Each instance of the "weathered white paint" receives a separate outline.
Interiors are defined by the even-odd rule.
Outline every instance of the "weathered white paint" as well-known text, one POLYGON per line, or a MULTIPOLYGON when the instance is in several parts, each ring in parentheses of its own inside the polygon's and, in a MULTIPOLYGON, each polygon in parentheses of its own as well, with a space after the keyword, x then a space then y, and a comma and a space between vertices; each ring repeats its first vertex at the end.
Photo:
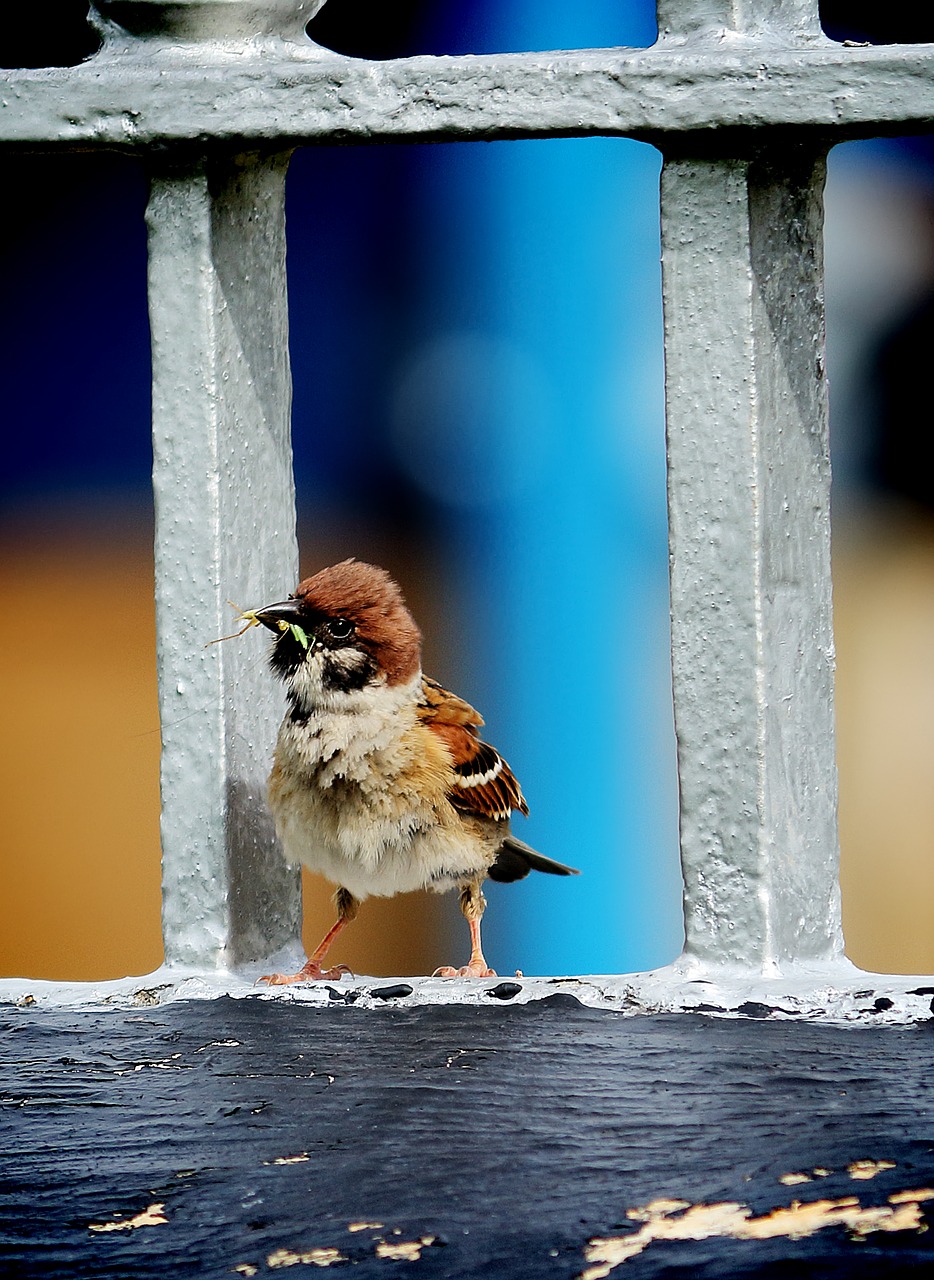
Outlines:
POLYGON ((821 295, 821 226, 822 154, 785 148, 779 166, 743 159, 676 159, 665 166, 662 185, 673 676, 679 757, 682 863, 685 875, 687 952, 702 962, 756 964, 769 973, 795 961, 824 960, 841 954, 833 710, 833 645, 830 584, 830 474, 821 295))
POLYGON ((835 139, 927 128, 934 114, 934 45, 851 48, 829 43, 803 47, 729 34, 718 42, 666 40, 649 49, 409 58, 374 62, 345 58, 309 45, 267 50, 256 41, 244 48, 170 49, 140 53, 106 51, 79 67, 0 71, 0 143, 72 148, 85 144, 136 150, 157 143, 209 139, 242 145, 272 142, 291 146, 330 140, 353 141, 616 135, 657 141, 689 132, 779 126, 827 130, 835 139))
POLYGON ((162 772, 163 916, 167 960, 210 967, 251 961, 298 937, 300 914, 298 875, 287 869, 276 847, 264 791, 282 701, 266 671, 242 645, 206 645, 232 628, 228 595, 241 602, 270 598, 298 576, 291 460, 284 223, 285 154, 192 161, 155 170, 147 216, 150 240, 150 308, 153 354, 153 426, 159 692, 163 735, 162 772))
MULTIPOLYGON (((368 63, 318 49, 300 33, 318 0, 101 0, 103 50, 83 66, 0 73, 0 144, 60 148, 114 147, 157 154, 150 211, 160 684, 164 730, 165 928, 170 970, 151 976, 166 998, 250 990, 226 970, 295 943, 297 883, 279 864, 260 798, 277 716, 270 682, 235 648, 201 648, 227 628, 223 597, 240 592, 245 603, 276 594, 295 574, 294 509, 289 463, 282 184, 287 149, 302 142, 622 134, 656 141, 666 153, 663 199, 669 421, 673 644, 688 942, 683 962, 656 975, 523 982, 522 1000, 561 990, 632 1011, 769 1001, 785 1015, 906 1020, 922 1014, 924 980, 860 975, 842 958, 837 898, 828 521, 829 487, 822 353, 820 198, 824 149, 841 137, 933 127, 934 46, 844 48, 822 37, 815 0, 661 0, 659 41, 655 48, 413 59, 368 63), (893 1010, 868 1010, 863 987, 894 999, 893 1010)), ((483 1001, 488 984, 424 980, 405 999, 483 1001)), ((3 983, 0 995, 91 1000, 104 988, 3 983)), ((265 997, 322 1002, 328 994, 314 986, 265 997)), ((138 1000, 139 979, 107 989, 138 1000)))
MULTIPOLYGON (((505 981, 520 987, 508 1000, 521 1004, 564 993, 590 1007, 630 1015, 700 1011, 713 1018, 755 1017, 846 1025, 907 1026, 930 1018, 934 986, 930 977, 863 974, 845 963, 799 966, 794 973, 766 981, 755 970, 711 970, 703 977, 679 964, 655 971, 618 976, 493 978, 465 980, 428 977, 383 978, 344 975, 340 980, 274 988, 253 985, 263 966, 248 966, 236 974, 181 966, 165 967, 151 974, 109 982, 62 983, 21 979, 0 980, 0 1001, 46 1008, 145 1008, 190 999, 208 1000, 223 996, 291 1001, 323 1008, 334 1004, 333 993, 355 992, 354 1007, 378 1010, 429 1004, 461 1004, 490 1008, 503 1002, 489 993, 505 981), (390 999, 378 994, 396 988, 390 999)), ((274 966, 290 962, 290 954, 271 958, 274 966)))

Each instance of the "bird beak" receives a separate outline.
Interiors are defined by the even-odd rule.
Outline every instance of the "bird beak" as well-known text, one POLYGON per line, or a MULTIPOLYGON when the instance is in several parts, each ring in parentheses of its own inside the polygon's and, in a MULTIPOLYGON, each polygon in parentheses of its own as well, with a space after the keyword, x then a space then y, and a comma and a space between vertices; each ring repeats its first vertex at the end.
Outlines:
POLYGON ((282 601, 254 611, 254 615, 258 621, 271 630, 277 632, 285 629, 281 624, 291 625, 299 622, 301 617, 300 604, 295 600, 282 601))

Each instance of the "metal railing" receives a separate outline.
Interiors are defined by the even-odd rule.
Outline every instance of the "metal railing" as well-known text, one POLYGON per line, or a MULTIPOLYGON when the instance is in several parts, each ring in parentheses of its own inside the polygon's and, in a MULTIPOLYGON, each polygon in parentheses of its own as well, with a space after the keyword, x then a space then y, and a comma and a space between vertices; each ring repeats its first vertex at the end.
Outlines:
POLYGON ((662 209, 673 665, 687 946, 678 972, 714 968, 764 978, 810 966, 845 981, 839 906, 830 565, 830 475, 823 351, 821 198, 826 152, 837 140, 934 126, 934 46, 846 47, 823 37, 814 0, 659 0, 659 41, 651 48, 358 61, 313 45, 303 32, 319 3, 271 0, 262 8, 235 0, 98 0, 92 15, 104 38, 99 54, 80 66, 3 73, 0 146, 47 150, 121 149, 146 156, 152 177, 149 209, 158 660, 164 740, 162 764, 165 946, 168 963, 210 970, 261 959, 298 936, 299 880, 281 864, 262 797, 277 715, 270 681, 233 646, 202 649, 203 636, 223 634, 228 582, 257 600, 270 582, 294 581, 297 564, 290 452, 283 181, 291 149, 306 143, 622 135, 653 142, 663 152, 662 209))

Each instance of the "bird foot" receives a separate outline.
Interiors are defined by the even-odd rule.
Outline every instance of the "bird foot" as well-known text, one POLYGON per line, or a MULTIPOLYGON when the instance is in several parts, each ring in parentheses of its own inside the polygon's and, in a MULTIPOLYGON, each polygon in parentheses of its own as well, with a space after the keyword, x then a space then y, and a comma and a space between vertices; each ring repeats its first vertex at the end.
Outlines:
POLYGON ((308 961, 299 972, 291 974, 275 973, 258 978, 258 983, 263 983, 269 985, 286 985, 300 982, 324 980, 331 981, 339 980, 345 973, 353 977, 352 972, 348 966, 341 964, 324 970, 316 963, 308 961))
POLYGON ((488 967, 482 958, 478 961, 472 961, 468 964, 459 968, 448 966, 442 966, 434 971, 432 977, 493 977, 498 976, 495 971, 488 967))

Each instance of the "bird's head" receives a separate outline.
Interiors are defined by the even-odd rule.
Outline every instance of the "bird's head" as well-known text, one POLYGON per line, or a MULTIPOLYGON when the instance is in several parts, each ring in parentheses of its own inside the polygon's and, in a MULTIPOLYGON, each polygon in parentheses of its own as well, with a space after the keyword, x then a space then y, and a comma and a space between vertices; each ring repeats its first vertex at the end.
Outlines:
POLYGON ((286 683, 291 699, 308 710, 325 705, 349 705, 360 691, 370 686, 403 686, 413 680, 420 670, 421 636, 398 586, 384 569, 348 559, 303 580, 287 600, 253 611, 256 619, 277 634, 269 657, 273 671, 286 683))

